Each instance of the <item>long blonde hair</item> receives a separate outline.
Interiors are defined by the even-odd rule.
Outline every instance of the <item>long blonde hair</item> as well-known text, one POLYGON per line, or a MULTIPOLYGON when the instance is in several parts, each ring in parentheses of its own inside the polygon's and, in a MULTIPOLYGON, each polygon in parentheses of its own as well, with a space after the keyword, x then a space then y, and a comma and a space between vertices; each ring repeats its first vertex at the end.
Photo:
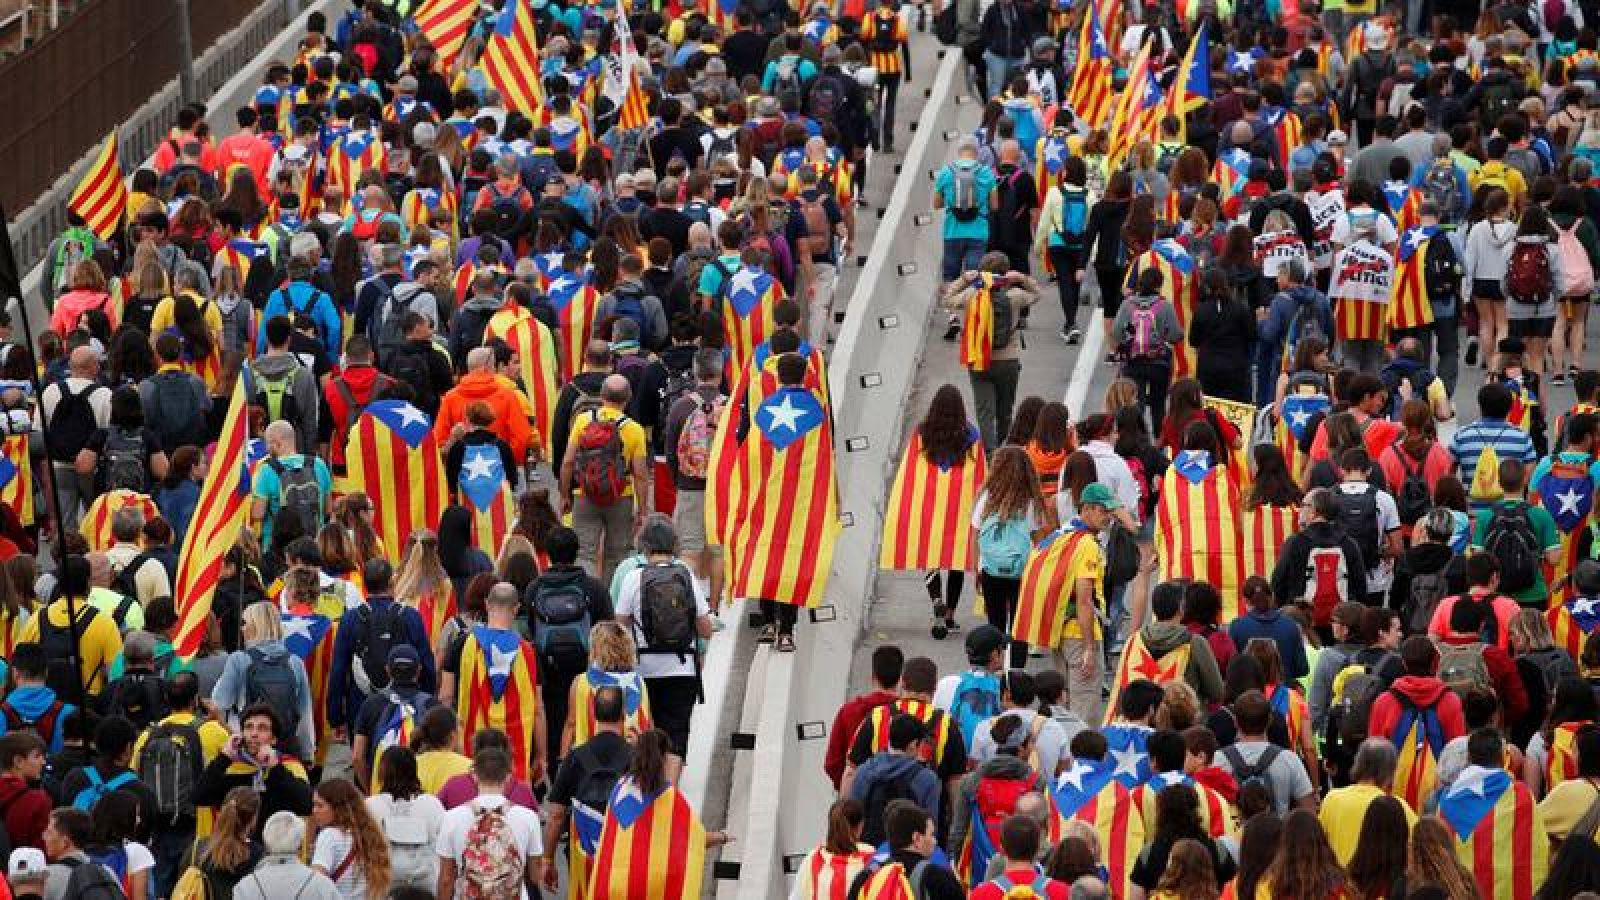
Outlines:
POLYGON ((334 779, 320 783, 315 791, 332 812, 331 827, 343 829, 352 839, 352 852, 355 864, 359 865, 365 878, 369 900, 380 900, 387 895, 392 878, 392 872, 387 839, 367 808, 363 795, 352 783, 344 779, 334 779))
POLYGON ((217 812, 213 829, 202 857, 203 863, 215 870, 229 872, 238 870, 249 860, 251 852, 251 837, 261 805, 259 796, 250 787, 237 787, 228 792, 223 805, 217 812))
POLYGON ((438 589, 442 586, 448 589, 450 581, 439 557, 437 536, 430 530, 420 529, 412 533, 401 567, 394 581, 394 594, 397 599, 412 604, 422 596, 438 589))

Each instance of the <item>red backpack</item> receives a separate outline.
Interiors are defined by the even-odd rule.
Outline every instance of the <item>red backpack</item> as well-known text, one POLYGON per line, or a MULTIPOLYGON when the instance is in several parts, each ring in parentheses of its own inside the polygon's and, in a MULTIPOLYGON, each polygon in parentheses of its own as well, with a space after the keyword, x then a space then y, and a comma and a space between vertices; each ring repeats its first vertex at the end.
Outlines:
POLYGON ((1547 300, 1552 289, 1549 267, 1549 249, 1546 243, 1517 241, 1510 259, 1505 280, 1508 299, 1522 303, 1537 304, 1547 300))
POLYGON ((623 451, 622 428, 628 417, 622 416, 612 419, 602 419, 596 409, 579 435, 575 464, 578 487, 590 504, 602 507, 611 507, 622 499, 627 483, 627 474, 623 451))

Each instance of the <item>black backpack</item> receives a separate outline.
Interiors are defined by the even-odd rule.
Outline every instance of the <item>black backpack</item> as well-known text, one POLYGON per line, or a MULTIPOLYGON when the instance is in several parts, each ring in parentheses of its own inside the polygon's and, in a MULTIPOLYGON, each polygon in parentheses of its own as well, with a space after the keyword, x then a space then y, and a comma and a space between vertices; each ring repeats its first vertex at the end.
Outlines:
POLYGON ((647 645, 639 651, 645 653, 675 654, 681 657, 695 653, 697 607, 691 576, 683 566, 675 562, 663 564, 650 564, 643 567, 640 573, 640 623, 647 645))
POLYGON ((1351 103, 1356 118, 1364 119, 1376 116, 1376 103, 1379 90, 1383 81, 1395 72, 1395 64, 1392 56, 1385 54, 1378 57, 1382 62, 1375 62, 1373 54, 1364 53, 1354 61, 1349 74, 1351 103))
POLYGON ((316 477, 314 463, 307 457, 302 457, 294 468, 286 467, 278 458, 269 456, 265 462, 276 475, 279 483, 279 503, 275 521, 282 522, 297 518, 301 526, 300 534, 313 535, 319 531, 323 523, 323 513, 320 483, 316 477))
POLYGON ((1532 527, 1527 504, 1519 501, 1509 501, 1494 505, 1485 535, 1483 550, 1498 560, 1500 569, 1500 590, 1510 595, 1530 588, 1537 583, 1542 552, 1532 527))
POLYGON ((399 299, 395 292, 395 285, 391 285, 381 274, 372 280, 379 290, 379 295, 373 306, 372 314, 368 324, 368 335, 371 340, 376 356, 380 363, 388 360, 393 352, 405 343, 405 334, 401 324, 415 294, 405 300, 399 299))
POLYGON ((573 807, 583 807, 603 817, 608 808, 611 795, 623 772, 615 767, 605 764, 600 757, 592 748, 586 744, 575 747, 571 752, 574 763, 582 767, 584 774, 572 792, 571 798, 573 807), (583 760, 577 759, 581 753, 583 760))
POLYGON ((1227 761, 1240 789, 1251 783, 1258 784, 1265 790, 1269 803, 1275 806, 1276 800, 1272 781, 1268 774, 1272 764, 1284 750, 1275 744, 1268 744, 1253 764, 1246 764, 1242 754, 1234 744, 1221 750, 1223 756, 1227 761))
POLYGON ((1008 288, 997 286, 990 291, 992 310, 992 333, 991 348, 996 349, 1006 347, 1010 342, 1017 323, 1014 309, 1008 295, 1008 288))
POLYGON ((879 846, 887 840, 885 822, 887 806, 895 800, 914 800, 912 786, 922 767, 919 763, 896 778, 876 780, 869 788, 863 801, 864 819, 861 840, 875 847, 879 846))
POLYGON ((270 657, 258 646, 245 649, 250 661, 245 675, 244 708, 259 703, 270 705, 278 713, 286 739, 279 743, 285 754, 300 756, 297 738, 300 724, 300 706, 297 701, 298 683, 290 662, 294 655, 286 652, 270 657))
POLYGON ((1015 242, 1019 239, 1029 239, 1031 210, 1021 203, 1019 184, 1028 173, 1019 165, 1012 171, 998 175, 999 208, 991 227, 999 233, 995 236, 1006 242, 1015 242))
POLYGON ((588 664, 589 639, 592 617, 589 600, 580 577, 567 577, 555 579, 545 576, 535 583, 532 615, 535 625, 534 634, 536 648, 547 671, 564 676, 575 676, 585 671, 588 664))
POLYGON ((201 446, 205 444, 205 418, 194 401, 196 396, 191 388, 193 375, 182 371, 164 371, 150 377, 150 408, 146 410, 146 422, 159 438, 162 450, 169 455, 180 446, 189 445, 201 446))
POLYGON ((1403 480, 1395 496, 1398 514, 1402 524, 1413 525, 1425 515, 1432 506, 1432 498, 1423 472, 1424 463, 1416 460, 1397 442, 1395 452, 1403 473, 1403 480))
POLYGON ((1462 267, 1451 241, 1442 233, 1429 241, 1424 261, 1424 284, 1430 301, 1443 305, 1454 305, 1458 302, 1460 286, 1463 275, 1462 267))
POLYGON ((74 858, 62 859, 59 864, 71 869, 64 895, 75 900, 124 900, 125 896, 122 888, 116 877, 103 865, 74 858))
POLYGON ((171 824, 193 817, 196 812, 195 795, 204 770, 202 743, 196 724, 157 724, 149 729, 139 755, 138 777, 155 795, 157 813, 163 822, 171 824))
POLYGON ((71 464, 98 428, 89 398, 97 391, 104 389, 101 385, 93 384, 75 393, 71 391, 65 379, 61 379, 56 382, 59 392, 58 401, 52 411, 46 436, 46 448, 51 461, 71 464))
POLYGON ((385 358, 385 368, 395 381, 409 386, 419 408, 430 413, 437 410, 439 398, 434 389, 427 359, 421 354, 438 352, 431 348, 416 348, 407 344, 400 347, 385 358))
POLYGON ((87 632, 98 611, 85 600, 77 600, 68 607, 77 613, 77 618, 70 628, 56 625, 47 610, 40 610, 39 643, 47 658, 46 685, 54 691, 57 697, 66 702, 81 706, 83 694, 81 687, 92 683, 100 673, 99 667, 79 684, 79 674, 74 661, 77 639, 87 632))
POLYGON ((123 489, 145 494, 149 486, 148 456, 153 448, 147 447, 142 433, 137 430, 129 430, 116 425, 108 428, 96 466, 96 486, 101 492, 123 489))
POLYGON ((1365 570, 1371 570, 1377 566, 1380 558, 1380 538, 1377 511, 1377 490, 1370 485, 1363 485, 1364 489, 1358 493, 1347 492, 1341 485, 1333 490, 1339 509, 1338 522, 1342 525, 1347 535, 1354 539, 1362 555, 1362 560, 1365 570))
POLYGON ((482 188, 482 192, 487 192, 491 199, 488 208, 495 216, 494 232, 500 238, 508 242, 513 242, 518 238, 524 212, 519 200, 521 190, 503 194, 497 182, 490 182, 482 188))
POLYGON ((168 714, 165 696, 165 684, 161 676, 152 672, 127 672, 113 683, 107 692, 108 698, 106 709, 107 715, 122 715, 142 730, 168 714))
POLYGON ((380 611, 375 611, 369 603, 357 608, 356 655, 359 659, 373 692, 386 688, 389 684, 387 667, 389 654, 392 647, 405 641, 404 605, 397 601, 392 601, 380 611))

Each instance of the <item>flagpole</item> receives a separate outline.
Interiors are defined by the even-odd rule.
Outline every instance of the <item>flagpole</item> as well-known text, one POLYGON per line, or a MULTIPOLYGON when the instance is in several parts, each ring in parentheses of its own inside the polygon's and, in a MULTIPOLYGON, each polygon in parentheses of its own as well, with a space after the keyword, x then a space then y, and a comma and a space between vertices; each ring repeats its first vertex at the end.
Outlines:
MULTIPOLYGON (((31 355, 36 347, 26 300, 21 287, 21 276, 9 230, 9 221, 2 202, 0 205, 0 303, 15 297, 26 343, 25 348, 31 355)), ((53 460, 46 456, 50 501, 56 536, 55 564, 59 573, 67 555, 64 518, 53 460)), ((81 638, 77 623, 78 609, 73 596, 66 596, 71 652, 71 663, 80 703, 87 699, 87 687, 82 674, 80 642, 81 638)), ((42 387, 36 358, 28 371, 38 411, 38 420, 44 444, 49 447, 50 422, 43 412, 42 387)), ((23 489, 32 490, 32 485, 26 485, 23 489)))

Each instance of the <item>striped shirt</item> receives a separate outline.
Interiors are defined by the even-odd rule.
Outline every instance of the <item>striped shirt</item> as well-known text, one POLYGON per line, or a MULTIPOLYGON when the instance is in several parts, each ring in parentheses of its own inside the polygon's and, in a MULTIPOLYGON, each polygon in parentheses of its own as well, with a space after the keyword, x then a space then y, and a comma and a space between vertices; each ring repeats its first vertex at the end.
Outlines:
MULTIPOLYGON (((1449 448, 1450 453, 1460 468, 1461 481, 1470 489, 1480 457, 1486 448, 1492 447, 1500 460, 1517 459, 1530 464, 1537 460, 1537 455, 1530 437, 1524 430, 1501 419, 1483 419, 1459 430, 1452 439, 1449 448)), ((1474 511, 1489 505, 1475 500, 1471 504, 1474 511)))
POLYGON ((902 73, 901 47, 909 39, 904 21, 896 12, 880 11, 870 16, 863 25, 861 35, 869 49, 870 64, 881 74, 897 75, 902 73), (888 51, 878 49, 878 39, 881 34, 885 44, 892 38, 895 48, 888 51))

